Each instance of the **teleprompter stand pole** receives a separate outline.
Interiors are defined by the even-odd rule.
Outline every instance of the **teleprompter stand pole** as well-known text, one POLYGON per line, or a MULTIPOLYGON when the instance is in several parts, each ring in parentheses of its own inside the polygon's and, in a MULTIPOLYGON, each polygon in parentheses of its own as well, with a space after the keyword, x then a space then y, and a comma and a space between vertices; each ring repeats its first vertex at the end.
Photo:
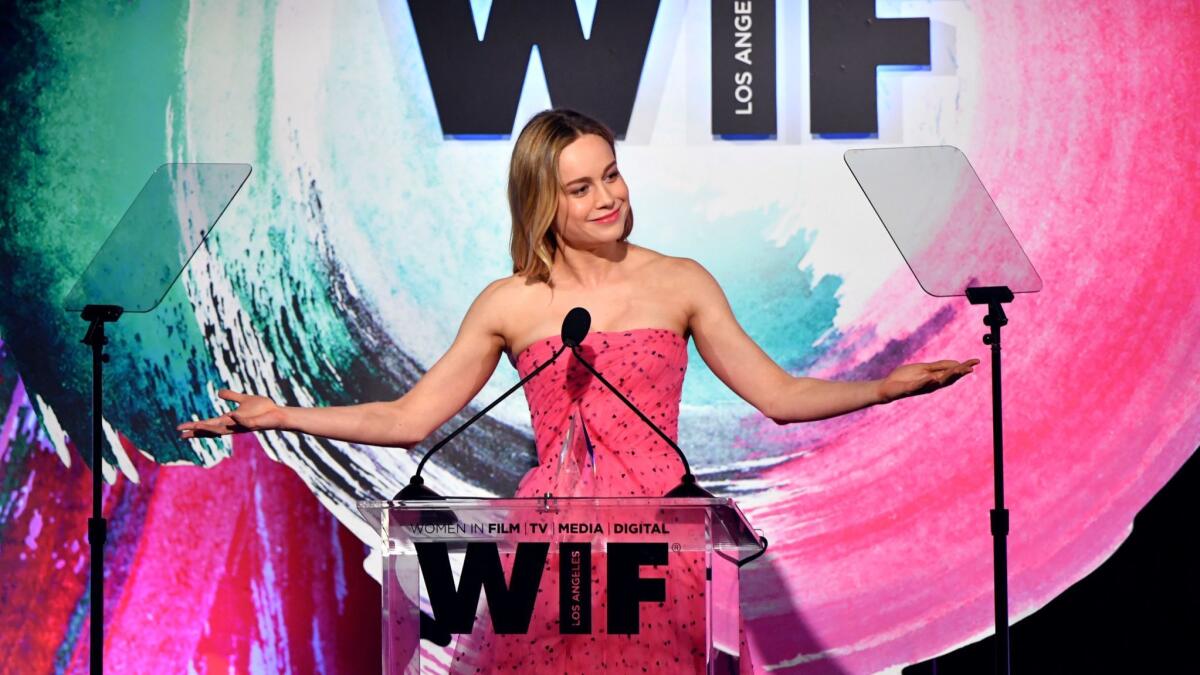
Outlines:
POLYGON ((987 305, 988 313, 982 321, 990 330, 983 337, 983 343, 990 346, 993 432, 993 455, 995 506, 990 513, 990 525, 993 541, 995 622, 996 627, 995 671, 996 675, 1010 675, 1010 661, 1008 607, 1007 538, 1009 530, 1009 511, 1005 508, 1004 491, 1001 374, 1001 328, 1008 323, 1002 305, 1013 300, 1013 292, 1006 286, 966 288, 966 294, 970 304, 987 305))
POLYGON ((109 361, 109 355, 102 353, 107 341, 105 333, 105 323, 115 322, 123 313, 123 307, 112 305, 86 305, 82 312, 82 318, 90 323, 82 343, 92 347, 92 367, 93 379, 92 402, 92 515, 88 521, 88 534, 90 554, 90 672, 94 675, 100 675, 103 671, 104 602, 103 598, 104 576, 104 548, 108 525, 102 514, 102 421, 103 363, 109 361))
POLYGON ((104 551, 107 535, 107 522, 103 515, 103 364, 110 359, 104 352, 107 343, 106 324, 113 323, 126 313, 148 313, 158 306, 251 173, 249 164, 201 163, 164 163, 154 171, 63 301, 63 310, 80 313, 89 326, 82 342, 91 347, 93 379, 91 453, 92 487, 92 512, 88 522, 90 565, 89 601, 90 607, 90 665, 93 675, 103 673, 104 625, 104 551))

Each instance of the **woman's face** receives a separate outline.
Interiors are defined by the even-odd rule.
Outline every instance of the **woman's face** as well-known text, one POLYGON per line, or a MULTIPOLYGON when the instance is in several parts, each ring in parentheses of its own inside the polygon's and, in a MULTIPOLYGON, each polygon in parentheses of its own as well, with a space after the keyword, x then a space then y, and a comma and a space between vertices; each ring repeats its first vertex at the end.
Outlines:
POLYGON ((589 248, 597 245, 619 241, 625 230, 625 224, 629 216, 628 189, 617 167, 614 153, 606 140, 594 134, 587 134, 579 137, 561 151, 559 159, 560 188, 555 223, 555 231, 560 240, 575 248, 589 248))

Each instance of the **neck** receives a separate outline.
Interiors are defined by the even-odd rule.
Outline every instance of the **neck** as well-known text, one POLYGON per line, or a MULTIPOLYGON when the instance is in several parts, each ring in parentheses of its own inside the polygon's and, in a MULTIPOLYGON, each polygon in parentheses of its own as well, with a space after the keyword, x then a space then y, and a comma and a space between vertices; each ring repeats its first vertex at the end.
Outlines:
POLYGON ((624 260, 628 253, 629 245, 625 242, 610 242, 591 248, 576 248, 560 245, 555 255, 552 276, 558 282, 566 281, 586 288, 598 286, 612 279, 620 262, 624 260))

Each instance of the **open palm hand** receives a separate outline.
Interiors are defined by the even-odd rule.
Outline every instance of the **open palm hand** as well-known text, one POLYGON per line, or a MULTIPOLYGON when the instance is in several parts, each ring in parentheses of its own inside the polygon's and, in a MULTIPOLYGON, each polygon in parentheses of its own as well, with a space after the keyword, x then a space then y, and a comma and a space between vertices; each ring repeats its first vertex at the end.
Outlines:
POLYGON ((971 359, 964 362, 953 360, 942 360, 930 363, 918 363, 902 365, 893 370, 880 384, 880 392, 886 402, 905 397, 929 393, 950 385, 965 375, 972 372, 975 365, 979 363, 979 359, 971 359))
POLYGON ((179 424, 177 428, 181 439, 213 437, 242 432, 283 428, 283 413, 282 408, 266 397, 244 394, 226 389, 218 391, 219 398, 237 404, 237 409, 216 417, 179 424))

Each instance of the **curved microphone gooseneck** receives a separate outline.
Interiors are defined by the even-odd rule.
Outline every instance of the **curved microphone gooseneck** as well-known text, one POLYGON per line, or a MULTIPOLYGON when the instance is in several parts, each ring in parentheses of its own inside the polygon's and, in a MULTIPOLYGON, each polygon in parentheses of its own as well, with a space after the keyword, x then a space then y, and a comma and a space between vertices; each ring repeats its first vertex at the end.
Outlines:
MULTIPOLYGON (((578 343, 569 346, 564 339, 564 345, 570 347, 577 360, 628 407, 666 443, 675 451, 683 465, 684 471, 680 484, 668 492, 664 496, 669 498, 680 497, 689 497, 712 498, 712 494, 698 485, 685 455, 679 446, 593 367, 580 353, 578 343)), ((590 327, 590 315, 585 308, 578 307, 571 309, 564 322, 564 327, 569 323, 590 327)))
POLYGON ((482 409, 444 438, 438 442, 424 454, 409 482, 393 499, 402 500, 443 499, 443 497, 425 485, 421 473, 425 464, 431 456, 502 401, 554 362, 568 348, 574 349, 586 335, 590 327, 590 316, 579 317, 573 309, 564 319, 561 329, 562 346, 546 361, 510 388, 489 405, 482 409))
MULTIPOLYGON (((665 498, 716 498, 713 494, 698 485, 685 455, 679 446, 593 367, 580 353, 579 344, 590 328, 591 318, 586 309, 577 307, 569 311, 564 323, 564 335, 568 324, 579 329, 579 340, 569 343, 564 338, 564 345, 570 348, 577 360, 628 407, 670 447, 676 452, 684 468, 684 472, 680 484, 665 494, 665 498)), ((765 536, 759 535, 758 542, 760 550, 745 558, 736 561, 736 565, 740 568, 765 554, 769 544, 765 536)))

